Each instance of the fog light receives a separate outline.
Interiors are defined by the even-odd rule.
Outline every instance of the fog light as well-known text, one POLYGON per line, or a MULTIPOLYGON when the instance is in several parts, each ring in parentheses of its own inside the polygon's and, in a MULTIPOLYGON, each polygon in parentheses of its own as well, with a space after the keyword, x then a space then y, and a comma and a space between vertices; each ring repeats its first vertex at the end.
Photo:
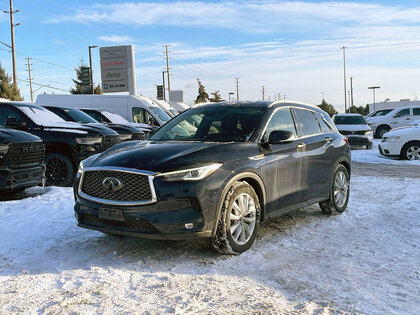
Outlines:
POLYGON ((186 223, 185 226, 186 229, 192 229, 193 227, 193 223, 186 223))

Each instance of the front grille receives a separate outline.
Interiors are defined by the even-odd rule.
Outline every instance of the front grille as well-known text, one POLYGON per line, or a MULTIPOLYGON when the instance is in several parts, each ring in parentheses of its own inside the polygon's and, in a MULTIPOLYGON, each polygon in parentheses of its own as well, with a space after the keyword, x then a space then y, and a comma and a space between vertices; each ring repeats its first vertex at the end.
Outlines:
POLYGON ((365 135, 367 131, 341 131, 339 132, 343 135, 365 135))
POLYGON ((104 151, 113 146, 116 144, 120 143, 120 140, 119 135, 106 135, 102 137, 102 147, 103 151, 104 151))
POLYGON ((159 232, 148 220, 144 219, 134 220, 136 219, 127 219, 124 221, 116 221, 99 218, 99 217, 94 215, 88 214, 83 214, 79 216, 79 223, 85 224, 97 227, 109 227, 121 229, 125 231, 132 232, 144 232, 149 233, 153 232, 158 234, 159 232))
POLYGON ((88 170, 84 172, 82 183, 81 192, 91 197, 99 198, 113 201, 130 202, 152 201, 152 194, 148 176, 141 174, 128 172, 109 170, 88 170), (122 183, 122 187, 118 191, 113 191, 104 187, 103 183, 106 178, 116 178, 122 183))
POLYGON ((139 132, 141 133, 133 133, 131 139, 132 140, 143 140, 145 139, 145 135, 144 132, 139 132))
POLYGON ((44 144, 39 142, 33 143, 13 143, 9 144, 9 147, 7 155, 8 160, 11 167, 17 167, 29 164, 42 164, 44 160, 44 156, 45 150, 44 144))

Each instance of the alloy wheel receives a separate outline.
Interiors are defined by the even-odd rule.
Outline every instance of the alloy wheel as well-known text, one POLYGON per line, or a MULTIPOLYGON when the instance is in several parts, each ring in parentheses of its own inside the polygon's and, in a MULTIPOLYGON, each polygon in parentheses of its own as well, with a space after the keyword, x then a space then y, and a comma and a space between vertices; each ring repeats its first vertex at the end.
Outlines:
POLYGON ((334 182, 334 200, 337 206, 341 208, 342 207, 343 207, 346 202, 347 198, 349 184, 347 180, 346 175, 341 171, 336 174, 336 176, 334 182))
POLYGON ((56 184, 60 184, 61 182, 65 181, 68 175, 68 171, 67 164, 61 159, 55 157, 50 159, 47 163, 46 168, 46 176, 49 183, 54 185, 56 184))
POLYGON ((413 145, 407 149, 407 153, 406 153, 408 161, 409 160, 420 160, 420 147, 416 145, 413 145))
POLYGON ((253 197, 247 193, 242 193, 235 199, 230 210, 230 233, 233 239, 238 245, 242 245, 247 243, 253 234, 255 228, 257 209, 253 197))

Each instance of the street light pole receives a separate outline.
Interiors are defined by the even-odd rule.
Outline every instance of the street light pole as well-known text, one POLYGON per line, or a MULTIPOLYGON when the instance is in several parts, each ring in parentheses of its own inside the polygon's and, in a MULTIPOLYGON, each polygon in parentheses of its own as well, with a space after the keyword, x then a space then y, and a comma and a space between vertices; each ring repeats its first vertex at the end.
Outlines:
POLYGON ((343 51, 343 59, 344 75, 344 92, 345 108, 345 113, 347 113, 347 100, 346 93, 347 89, 346 88, 346 73, 345 56, 345 49, 346 47, 344 46, 342 47, 343 51))
POLYGON ((93 75, 92 61, 91 54, 91 50, 92 48, 96 48, 99 46, 89 46, 89 55, 90 71, 90 76, 91 88, 92 94, 94 94, 94 90, 93 75))
POLYGON ((373 91, 373 111, 375 111, 375 90, 381 88, 378 86, 372 86, 368 87, 368 89, 372 89, 373 91))

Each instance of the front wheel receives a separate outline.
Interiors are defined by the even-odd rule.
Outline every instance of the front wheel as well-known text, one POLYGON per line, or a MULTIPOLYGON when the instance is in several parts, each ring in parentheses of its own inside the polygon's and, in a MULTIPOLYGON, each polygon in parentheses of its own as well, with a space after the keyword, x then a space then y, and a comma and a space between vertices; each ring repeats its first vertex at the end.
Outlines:
POLYGON ((74 167, 70 159, 66 156, 62 154, 56 153, 52 153, 47 155, 45 159, 46 169, 46 184, 49 186, 69 186, 73 184, 74 172, 74 167))
POLYGON ((348 203, 350 191, 349 182, 350 184, 350 177, 347 169, 341 164, 336 167, 331 187, 329 198, 323 202, 319 203, 319 205, 323 213, 328 214, 339 214, 343 213, 346 209, 348 203))
POLYGON ((234 183, 230 188, 223 202, 216 233, 211 239, 212 246, 218 252, 226 254, 239 254, 249 249, 254 242, 258 232, 260 217, 260 205, 258 197, 252 187, 245 181, 234 183))
POLYGON ((408 143, 404 145, 401 151, 401 158, 405 160, 420 160, 420 142, 416 141, 414 142, 408 143))

